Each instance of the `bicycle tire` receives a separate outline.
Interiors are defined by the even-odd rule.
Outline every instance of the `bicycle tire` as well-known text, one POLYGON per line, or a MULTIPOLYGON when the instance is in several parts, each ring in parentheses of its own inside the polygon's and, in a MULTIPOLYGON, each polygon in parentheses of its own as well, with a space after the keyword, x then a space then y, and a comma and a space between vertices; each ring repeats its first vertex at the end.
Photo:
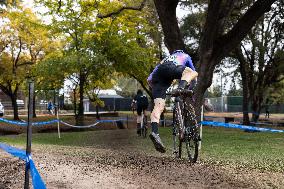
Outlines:
POLYGON ((178 111, 176 105, 173 111, 173 129, 172 127, 173 135, 173 153, 175 157, 176 158, 180 158, 180 154, 182 153, 179 153, 179 149, 176 149, 179 147, 180 135, 181 134, 180 131, 181 131, 180 128, 180 124, 178 118, 178 111))
POLYGON ((146 116, 144 116, 143 121, 143 125, 141 130, 141 134, 143 138, 146 138, 147 136, 147 120, 146 116))
POLYGON ((185 141, 180 140, 179 142, 179 146, 178 157, 180 158, 184 157, 182 155, 183 151, 185 151, 186 151, 185 156, 186 154, 185 158, 189 160, 191 163, 195 163, 197 161, 198 155, 199 149, 198 151, 199 141, 189 137, 186 139, 183 140, 185 141), (183 142, 185 145, 185 149, 183 150, 183 142))
POLYGON ((174 124, 176 123, 173 123, 173 129, 172 127, 173 131, 172 129, 173 133, 173 153, 175 157, 175 158, 179 158, 179 154, 177 149, 179 138, 178 134, 178 130, 176 126, 174 124))
POLYGON ((191 163, 195 163, 197 161, 199 150, 198 151, 199 143, 199 133, 197 127, 196 128, 197 122, 195 118, 195 112, 193 106, 189 104, 185 110, 183 112, 184 120, 183 120, 185 125, 186 131, 184 134, 184 138, 179 141, 179 146, 178 157, 182 159, 183 144, 181 143, 185 143, 186 157, 191 163))
POLYGON ((145 125, 142 127, 142 137, 145 138, 147 137, 147 129, 145 125))

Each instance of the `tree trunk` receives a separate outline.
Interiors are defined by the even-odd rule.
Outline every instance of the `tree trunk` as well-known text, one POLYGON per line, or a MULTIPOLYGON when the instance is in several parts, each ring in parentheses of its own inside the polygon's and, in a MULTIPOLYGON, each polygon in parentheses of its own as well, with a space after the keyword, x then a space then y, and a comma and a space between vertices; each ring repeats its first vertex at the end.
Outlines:
POLYGON ((99 121, 100 120, 99 111, 99 107, 100 106, 96 105, 96 117, 99 121))
POLYGON ((78 116, 83 116, 84 114, 84 106, 83 102, 84 98, 84 90, 85 80, 85 76, 82 72, 80 75, 79 91, 79 103, 78 112, 78 116))
POLYGON ((76 118, 77 116, 77 105, 76 100, 77 102, 76 93, 76 89, 74 89, 73 91, 73 95, 74 103, 73 101, 74 110, 74 114, 76 118))
POLYGON ((9 95, 12 103, 14 116, 14 120, 20 120, 18 112, 17 96, 17 91, 17 90, 13 92, 15 93, 12 93, 9 95))
MULTIPOLYGON (((204 100, 204 95, 208 87, 212 84, 213 72, 215 67, 210 67, 202 66, 198 71, 199 75, 198 76, 198 85, 195 87, 194 92, 194 98, 193 96, 194 102, 195 112, 197 117, 197 121, 201 119, 201 108, 203 104, 204 100)), ((206 65, 215 64, 219 61, 217 60, 210 60, 208 57, 204 56, 200 58, 200 64, 206 65)))
POLYGON ((180 0, 154 0, 155 6, 157 10, 159 18, 160 21, 163 29, 163 32, 165 36, 165 44, 168 49, 170 53, 177 49, 185 50, 185 46, 183 40, 178 24, 178 22, 176 18, 176 8, 179 1, 180 0))
POLYGON ((84 125, 84 88, 86 79, 85 74, 81 72, 79 77, 80 81, 79 86, 79 101, 78 114, 76 120, 77 124, 82 125, 84 125))
POLYGON ((255 95, 257 96, 254 96, 252 103, 252 112, 253 110, 252 117, 252 122, 256 122, 254 123, 258 122, 260 116, 262 101, 263 101, 263 97, 261 96, 255 95))
MULTIPOLYGON (((250 125, 249 114, 249 96, 247 84, 247 80, 245 76, 242 75, 245 73, 242 73, 243 71, 241 71, 243 90, 243 103, 242 107, 243 115, 243 125, 250 125)), ((242 68, 240 69, 242 70, 242 68)))
POLYGON ((243 92, 243 103, 242 107, 243 115, 243 125, 250 125, 249 114, 249 82, 254 82, 249 80, 252 77, 248 77, 249 73, 249 69, 246 65, 247 63, 244 56, 243 55, 240 47, 235 50, 235 51, 238 61, 239 59, 240 65, 240 71, 242 80, 243 92))

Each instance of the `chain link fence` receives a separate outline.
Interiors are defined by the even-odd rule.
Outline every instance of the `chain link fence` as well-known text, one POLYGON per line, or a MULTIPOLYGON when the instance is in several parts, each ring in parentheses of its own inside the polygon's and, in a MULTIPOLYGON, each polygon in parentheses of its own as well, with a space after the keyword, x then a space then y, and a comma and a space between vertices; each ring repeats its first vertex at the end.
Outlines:
MULTIPOLYGON (((212 108, 214 112, 242 112, 242 101, 243 97, 241 96, 222 96, 224 97, 208 98, 208 102, 212 108)), ((269 105, 269 112, 272 113, 284 113, 284 104, 271 104, 273 105, 269 105)), ((263 108, 261 112, 261 113, 265 113, 265 108, 263 108)), ((250 110, 249 108, 249 112, 252 112, 251 108, 250 110)))

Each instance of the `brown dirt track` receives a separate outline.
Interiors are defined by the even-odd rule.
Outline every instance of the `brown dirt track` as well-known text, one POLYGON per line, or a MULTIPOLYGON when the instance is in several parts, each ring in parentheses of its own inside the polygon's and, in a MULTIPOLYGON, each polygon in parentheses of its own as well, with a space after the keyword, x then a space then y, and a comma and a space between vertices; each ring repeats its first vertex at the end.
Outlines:
MULTIPOLYGON (((110 130, 105 132, 107 141, 105 143, 90 147, 74 147, 46 145, 42 146, 38 145, 33 145, 33 159, 43 179, 46 184, 47 188, 70 188, 79 189, 108 188, 153 188, 157 189, 188 188, 284 188, 284 175, 280 173, 263 172, 256 170, 248 170, 244 168, 236 168, 229 166, 221 166, 206 164, 201 161, 191 166, 187 161, 181 160, 175 160, 167 155, 163 155, 156 153, 143 152, 133 148, 131 141, 127 140, 129 136, 135 135, 134 130, 110 130)), ((24 178, 24 162, 0 150, 0 189, 12 189, 23 188, 24 178)))

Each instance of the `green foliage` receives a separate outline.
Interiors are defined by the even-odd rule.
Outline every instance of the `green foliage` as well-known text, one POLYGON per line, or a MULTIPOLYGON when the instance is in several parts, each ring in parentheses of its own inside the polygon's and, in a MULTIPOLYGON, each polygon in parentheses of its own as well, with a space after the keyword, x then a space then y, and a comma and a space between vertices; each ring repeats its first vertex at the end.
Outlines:
POLYGON ((120 88, 116 90, 117 94, 118 94, 124 97, 134 97, 136 95, 137 91, 137 90, 142 88, 140 84, 135 79, 126 77, 124 76, 122 76, 117 79, 117 87, 120 88))
MULTIPOLYGON (((4 72, 0 72, 0 87, 2 91, 12 99, 17 99, 17 94, 19 90, 25 91, 27 78, 35 76, 34 68, 39 61, 43 59, 46 54, 53 50, 53 43, 49 37, 48 29, 34 13, 29 9, 22 8, 21 6, 11 9, 8 5, 7 11, 1 13, 1 18, 2 22, 0 30, 1 36, 1 42, 0 53, 1 62, 0 66, 4 72)), ((18 119, 17 105, 15 102, 14 107, 14 119, 18 119)))
POLYGON ((242 89, 236 89, 236 87, 232 86, 234 87, 230 88, 230 90, 228 92, 227 96, 242 96, 242 89))
POLYGON ((193 13, 189 15, 183 19, 183 23, 180 29, 183 34, 184 38, 184 41, 188 42, 186 44, 188 51, 192 53, 192 54, 197 51, 200 41, 200 37, 202 33, 202 29, 205 22, 205 11, 200 10, 200 12, 194 13, 193 13))
POLYGON ((269 96, 266 98, 269 99, 270 103, 273 104, 284 104, 284 80, 281 80, 283 81, 273 84, 271 88, 269 88, 269 96))
MULTIPOLYGON (((109 82, 113 68, 112 69, 111 64, 101 52, 101 47, 99 43, 97 43, 101 38, 101 33, 106 32, 105 28, 108 27, 105 23, 98 23, 95 16, 96 12, 95 8, 93 5, 94 1, 75 1, 67 0, 58 5, 58 1, 51 0, 45 1, 39 0, 35 2, 49 8, 46 14, 52 17, 52 22, 50 26, 51 32, 57 36, 62 40, 63 48, 60 53, 60 56, 57 55, 51 56, 45 61, 45 65, 46 74, 51 73, 55 76, 54 80, 62 84, 64 80, 67 79, 73 83, 73 88, 77 89, 76 93, 79 92, 78 100, 83 101, 83 95, 86 94, 93 100, 97 100, 95 91, 107 87, 112 87, 113 82, 109 82), (51 67, 56 70, 48 71, 51 67)), ((79 106, 79 112, 81 110, 79 106)))
POLYGON ((211 91, 209 88, 207 95, 208 99, 209 98, 221 97, 222 94, 221 87, 220 85, 216 85, 214 86, 213 87, 211 91))
MULTIPOLYGON (((108 31, 102 34, 100 42, 102 44, 103 50, 107 57, 113 64, 116 71, 134 78, 144 87, 147 86, 146 80, 155 65, 159 60, 159 56, 160 52, 159 45, 161 41, 161 34, 158 27, 157 15, 153 8, 153 5, 149 4, 141 11, 125 10, 117 16, 104 19, 99 22, 101 24, 105 22, 109 23, 108 31)), ((102 8, 100 10, 105 10, 101 14, 112 12, 121 7, 121 1, 113 1, 106 10, 102 8)), ((125 5, 135 5, 134 1, 127 1, 125 5)))

